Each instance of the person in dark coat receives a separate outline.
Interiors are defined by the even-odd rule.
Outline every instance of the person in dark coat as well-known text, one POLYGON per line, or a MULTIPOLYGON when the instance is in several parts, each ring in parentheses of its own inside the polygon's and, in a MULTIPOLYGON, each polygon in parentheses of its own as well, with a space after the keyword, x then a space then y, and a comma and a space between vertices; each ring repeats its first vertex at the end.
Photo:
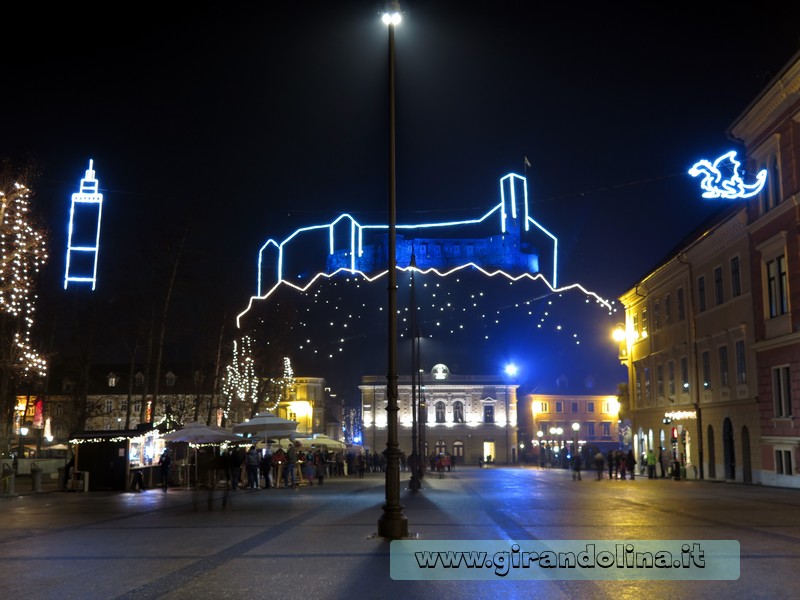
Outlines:
POLYGON ((170 474, 172 463, 172 459, 168 450, 164 449, 159 461, 161 477, 161 483, 163 492, 166 493, 168 488, 170 474))
POLYGON ((627 456, 626 464, 630 474, 630 479, 633 480, 635 479, 635 467, 637 463, 632 449, 629 449, 627 456))

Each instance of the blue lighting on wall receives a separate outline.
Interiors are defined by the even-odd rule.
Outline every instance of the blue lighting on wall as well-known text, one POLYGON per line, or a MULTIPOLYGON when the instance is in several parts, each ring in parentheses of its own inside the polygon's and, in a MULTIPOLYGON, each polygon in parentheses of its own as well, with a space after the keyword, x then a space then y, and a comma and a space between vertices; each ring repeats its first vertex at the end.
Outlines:
POLYGON ((89 166, 80 182, 80 187, 77 193, 72 193, 67 245, 64 290, 71 282, 85 284, 90 283, 93 291, 96 286, 97 264, 98 257, 103 196, 99 191, 99 183, 95 176, 93 168, 93 160, 89 159, 89 166))
POLYGON ((731 151, 716 159, 713 163, 704 159, 697 162, 688 172, 693 177, 703 176, 700 187, 704 190, 702 197, 712 199, 716 198, 729 199, 748 198, 758 194, 764 186, 767 178, 767 170, 762 170, 757 173, 755 183, 746 184, 739 174, 739 168, 741 164, 736 158, 736 151, 731 151), (727 178, 723 173, 730 174, 727 178))

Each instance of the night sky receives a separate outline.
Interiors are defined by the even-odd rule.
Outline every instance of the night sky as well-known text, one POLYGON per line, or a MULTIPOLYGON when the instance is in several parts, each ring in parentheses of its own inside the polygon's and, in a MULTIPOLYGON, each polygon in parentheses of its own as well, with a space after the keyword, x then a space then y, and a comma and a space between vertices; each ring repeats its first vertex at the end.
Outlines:
MULTIPOLYGON (((170 334, 176 349, 182 334, 217 339, 221 322, 241 312, 256 289, 256 253, 267 238, 283 239, 297 228, 327 222, 346 211, 365 223, 387 222, 388 143, 387 33, 379 18, 382 2, 326 3, 222 2, 50 5, 29 2, 25 8, 3 9, 8 34, 0 59, 5 75, 0 156, 38 164, 34 203, 51 235, 52 256, 41 287, 44 314, 66 327, 65 306, 133 307, 141 312, 168 272, 169 257, 184 240, 171 311, 190 320, 170 334), (69 199, 92 158, 105 196, 98 291, 62 290, 69 199), (60 29, 54 34, 41 25, 41 12, 60 29)), ((561 239, 561 284, 578 283, 613 301, 721 206, 701 198, 698 182, 685 173, 695 161, 741 148, 727 137, 726 129, 800 47, 800 8, 784 3, 741 3, 680 10, 673 4, 581 3, 417 1, 401 3, 406 18, 397 31, 397 221, 411 223, 480 215, 498 202, 498 179, 512 170, 521 173, 526 156, 534 217, 561 239)), ((446 284, 454 304, 437 331, 428 314, 429 355, 467 370, 492 371, 507 359, 522 363, 526 389, 549 386, 566 365, 582 364, 574 378, 594 378, 603 392, 624 376, 605 331, 620 318, 575 295, 560 299, 539 288, 473 280, 446 284), (487 304, 456 316, 456 307, 483 290, 487 304), (551 336, 541 333, 542 314, 553 299, 546 323, 563 327, 551 336), (473 336, 453 341, 458 320, 473 336), (488 342, 486 314, 498 317, 488 342)), ((354 383, 351 375, 380 373, 385 366, 384 282, 353 291, 342 281, 322 285, 307 296, 284 294, 277 302, 291 307, 287 347, 302 374, 326 376, 342 387, 354 383), (319 323, 342 323, 364 313, 347 335, 321 333, 319 323), (303 327, 319 334, 300 349, 303 327), (329 306, 317 315, 313 301, 329 306)), ((398 305, 406 305, 402 277, 398 305)))

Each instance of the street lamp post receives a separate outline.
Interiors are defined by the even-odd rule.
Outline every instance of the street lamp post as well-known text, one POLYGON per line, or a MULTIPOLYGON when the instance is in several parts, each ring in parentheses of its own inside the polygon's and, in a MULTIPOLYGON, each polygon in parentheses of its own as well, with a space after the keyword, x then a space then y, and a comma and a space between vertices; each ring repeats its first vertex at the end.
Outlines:
POLYGON ((387 464, 385 490, 386 503, 382 506, 383 512, 378 521, 378 533, 382 538, 399 539, 408 536, 408 524, 400 503, 400 482, 398 432, 398 411, 397 336, 396 215, 395 114, 395 54, 394 31, 401 19, 398 2, 390 3, 390 10, 383 14, 382 20, 388 27, 389 41, 389 189, 388 270, 388 338, 387 409, 387 443, 386 452, 387 464))
POLYGON ((573 457, 577 458, 579 449, 578 446, 578 432, 580 429, 580 423, 574 421, 571 426, 573 431, 573 446, 572 451, 573 457))

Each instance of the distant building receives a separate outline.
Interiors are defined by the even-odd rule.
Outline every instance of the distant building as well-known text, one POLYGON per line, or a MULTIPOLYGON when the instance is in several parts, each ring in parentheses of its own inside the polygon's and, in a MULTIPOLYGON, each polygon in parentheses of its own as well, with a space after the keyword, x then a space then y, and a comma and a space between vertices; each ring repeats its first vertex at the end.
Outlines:
MULTIPOLYGON (((425 438, 424 451, 427 457, 433 454, 449 454, 456 457, 457 462, 476 465, 487 458, 502 464, 517 463, 517 385, 496 376, 461 375, 451 374, 446 365, 437 364, 427 373, 422 373, 415 399, 422 405, 423 424, 418 424, 425 438)), ((386 376, 365 376, 360 384, 363 425, 363 446, 380 453, 385 447, 387 438, 386 376)), ((412 387, 410 376, 401 376, 398 381, 398 438, 400 450, 408 456, 412 451, 412 387)))

